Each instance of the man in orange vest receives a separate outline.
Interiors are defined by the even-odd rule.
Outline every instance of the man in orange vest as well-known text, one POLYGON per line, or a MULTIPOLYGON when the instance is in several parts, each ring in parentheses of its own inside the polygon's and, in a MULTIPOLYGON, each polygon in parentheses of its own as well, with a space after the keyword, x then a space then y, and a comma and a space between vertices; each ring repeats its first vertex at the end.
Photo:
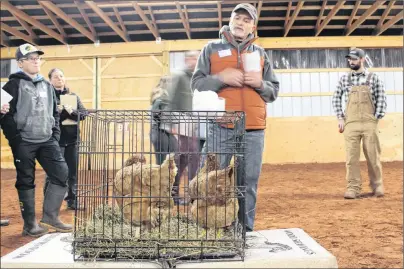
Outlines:
MULTIPOLYGON (((255 7, 249 4, 243 3, 236 6, 231 15, 229 26, 224 26, 220 31, 220 39, 209 43, 202 49, 191 83, 192 90, 205 91, 211 90, 217 92, 219 96, 225 99, 226 105, 226 111, 244 111, 246 116, 245 151, 244 155, 245 163, 245 173, 244 184, 238 176, 238 185, 246 185, 245 205, 239 205, 243 208, 239 211, 239 219, 245 222, 247 231, 252 231, 254 227, 258 180, 261 172, 262 156, 264 145, 264 131, 266 127, 266 103, 275 101, 278 95, 279 83, 274 73, 269 59, 263 48, 253 44, 256 39, 254 34, 258 17, 255 7), (260 71, 246 73, 243 61, 243 54, 259 52, 260 62, 260 71)), ((215 124, 211 126, 205 145, 207 152, 228 152, 229 142, 233 141, 236 134, 235 130, 215 124)), ((227 154, 219 160, 222 169, 230 163, 231 154, 227 154)))
POLYGON ((377 127, 379 120, 385 116, 387 105, 385 92, 383 83, 377 75, 367 70, 364 66, 366 53, 361 49, 357 48, 352 48, 346 57, 352 71, 342 76, 338 84, 332 100, 333 107, 338 119, 338 123, 340 132, 344 132, 346 151, 346 170, 347 189, 344 195, 344 199, 356 199, 361 193, 360 154, 361 139, 363 143, 363 149, 367 162, 370 185, 375 196, 380 197, 384 196, 384 190, 382 176, 382 166, 380 160, 381 149, 379 140, 377 127), (345 95, 345 100, 346 108, 343 112, 342 103, 342 96, 345 95))

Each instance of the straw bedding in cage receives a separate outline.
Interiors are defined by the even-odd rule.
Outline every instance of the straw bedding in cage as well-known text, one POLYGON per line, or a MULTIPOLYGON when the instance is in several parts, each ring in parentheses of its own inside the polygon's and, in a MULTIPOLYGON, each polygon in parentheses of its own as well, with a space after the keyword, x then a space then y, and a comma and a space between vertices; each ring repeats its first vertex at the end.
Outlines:
POLYGON ((75 249, 77 255, 91 259, 103 258, 108 259, 152 259, 156 258, 177 259, 187 259, 207 257, 217 258, 226 256, 230 257, 239 254, 243 246, 241 232, 241 228, 236 223, 238 207, 237 199, 234 192, 234 164, 222 170, 215 171, 218 167, 215 156, 208 156, 207 161, 197 176, 191 181, 190 191, 194 201, 190 209, 190 218, 180 214, 174 208, 170 191, 177 169, 174 160, 174 155, 169 155, 161 166, 153 165, 145 165, 145 160, 140 157, 136 157, 127 160, 124 167, 116 174, 114 182, 114 195, 119 196, 115 200, 113 205, 104 204, 95 209, 94 213, 80 224, 75 234, 76 242, 75 249), (167 178, 161 179, 162 175, 167 178))

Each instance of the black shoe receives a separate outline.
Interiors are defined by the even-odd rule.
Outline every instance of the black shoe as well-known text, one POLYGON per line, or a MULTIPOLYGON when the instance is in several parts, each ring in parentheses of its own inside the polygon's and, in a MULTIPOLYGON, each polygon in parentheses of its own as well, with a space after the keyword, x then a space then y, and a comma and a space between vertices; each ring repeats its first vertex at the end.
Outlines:
POLYGON ((74 200, 67 200, 67 209, 72 210, 83 210, 83 208, 74 200))
POLYGON ((63 233, 72 232, 73 228, 71 224, 65 224, 59 220, 59 214, 60 210, 67 188, 68 187, 64 187, 50 183, 47 188, 46 193, 44 198, 43 207, 43 217, 40 223, 43 226, 63 233))
POLYGON ((35 189, 31 189, 29 190, 18 190, 19 201, 20 205, 21 212, 24 222, 23 230, 22 235, 27 235, 33 237, 39 237, 49 232, 47 229, 42 227, 37 224, 35 212, 35 189))

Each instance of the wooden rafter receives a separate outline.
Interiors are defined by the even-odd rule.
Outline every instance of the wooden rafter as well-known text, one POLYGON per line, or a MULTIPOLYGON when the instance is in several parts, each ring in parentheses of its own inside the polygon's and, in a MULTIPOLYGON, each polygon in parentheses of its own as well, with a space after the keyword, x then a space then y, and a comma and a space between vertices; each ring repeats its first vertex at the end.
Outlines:
POLYGON ((191 29, 189 21, 188 12, 186 5, 184 5, 184 13, 186 21, 187 24, 190 32, 191 32, 191 29))
POLYGON ((339 0, 333 8, 328 14, 327 16, 316 30, 315 36, 318 36, 325 27, 336 13, 337 13, 344 4, 346 1, 339 0))
POLYGON ((7 35, 2 31, 0 31, 1 35, 0 44, 6 47, 10 47, 10 40, 8 36, 7 38, 7 35))
POLYGON ((262 0, 261 2, 260 0, 257 5, 257 19, 255 23, 256 27, 257 26, 259 21, 262 8, 263 4, 262 0))
POLYGON ((149 13, 152 20, 153 25, 158 31, 158 26, 156 20, 154 16, 153 10, 151 6, 148 6, 149 13))
POLYGON ((284 25, 284 27, 285 29, 288 22, 289 21, 291 8, 293 3, 292 4, 292 0, 289 0, 288 4, 288 8, 286 12, 285 20, 284 25))
POLYGON ((396 1, 390 1, 388 5, 384 11, 373 33, 374 36, 381 27, 386 19, 386 18, 390 12, 396 1))
POLYGON ((19 38, 24 40, 29 43, 36 45, 38 45, 37 44, 34 39, 30 36, 23 33, 17 30, 12 27, 9 26, 2 22, 0 23, 1 29, 1 30, 9 33, 19 38))
POLYGON ((354 19, 359 8, 361 4, 361 0, 357 1, 356 1, 354 9, 353 9, 346 25, 346 29, 347 29, 351 26, 354 19))
POLYGON ((317 19, 316 25, 316 29, 317 27, 318 29, 321 24, 325 9, 325 8, 327 5, 327 0, 324 0, 322 3, 321 9, 320 10, 319 15, 317 19))
POLYGON ((177 0, 175 3, 180 16, 181 20, 186 31, 186 32, 188 39, 191 39, 191 35, 190 31, 189 26, 186 21, 185 18, 184 14, 183 13, 182 8, 177 0))
POLYGON ((81 15, 85 21, 93 36, 96 37, 97 35, 96 31, 94 27, 89 18, 89 17, 85 11, 85 9, 81 7, 83 6, 77 1, 74 1, 81 15))
POLYGON ((32 27, 28 25, 25 21, 21 19, 17 16, 14 16, 16 19, 20 24, 33 39, 36 40, 38 39, 38 37, 34 32, 32 29, 32 27))
POLYGON ((38 2, 41 6, 49 18, 58 30, 61 35, 65 38, 66 38, 66 34, 63 28, 58 21, 56 17, 47 7, 43 2, 44 1, 39 1, 41 2, 38 2))
POLYGON ((95 2, 91 1, 84 1, 86 2, 88 6, 92 8, 94 12, 96 12, 108 25, 110 27, 126 42, 129 42, 130 40, 128 36, 120 29, 119 28, 101 9, 102 8, 99 8, 95 2))
POLYGON ((298 15, 304 3, 304 1, 300 0, 299 1, 292 15, 292 16, 288 22, 288 23, 285 28, 284 33, 284 37, 286 37, 298 15))
POLYGON ((58 7, 56 5, 49 1, 44 1, 40 4, 43 5, 62 19, 72 26, 78 31, 81 33, 89 39, 95 43, 96 39, 94 35, 75 20, 71 18, 64 12, 58 7))
POLYGON ((380 7, 380 5, 384 4, 385 1, 377 1, 360 17, 347 29, 346 34, 347 35, 351 34, 355 29, 359 26, 372 14, 380 7))
POLYGON ((137 14, 141 17, 142 20, 146 25, 152 33, 156 39, 159 37, 160 37, 159 31, 155 28, 147 17, 142 9, 137 2, 133 2, 132 4, 134 8, 135 9, 137 14))
POLYGON ((115 16, 117 19, 120 25, 121 29, 125 34, 127 37, 128 35, 127 30, 123 21, 120 15, 119 14, 118 8, 117 7, 113 7, 114 12, 115 16))
POLYGON ((403 19, 403 17, 404 11, 402 10, 401 12, 396 15, 391 19, 385 23, 379 28, 375 34, 375 35, 379 35, 388 29, 399 21, 403 19))
POLYGON ((56 39, 62 43, 67 45, 65 38, 61 35, 52 30, 45 25, 30 16, 24 12, 18 9, 12 5, 7 1, 1 1, 1 7, 7 10, 11 13, 34 26, 38 28, 42 31, 46 33, 50 36, 56 39))
POLYGON ((218 13, 219 27, 219 31, 222 27, 222 9, 221 2, 218 1, 217 4, 218 13))

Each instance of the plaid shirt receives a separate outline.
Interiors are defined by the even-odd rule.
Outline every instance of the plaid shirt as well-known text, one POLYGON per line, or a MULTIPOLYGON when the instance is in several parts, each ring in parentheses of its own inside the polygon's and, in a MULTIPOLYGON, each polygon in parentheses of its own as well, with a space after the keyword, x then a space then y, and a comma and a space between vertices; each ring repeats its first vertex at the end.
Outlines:
MULTIPOLYGON (((338 84, 335 92, 332 99, 332 103, 334 111, 339 119, 344 119, 344 113, 342 105, 342 98, 345 94, 344 102, 347 103, 348 99, 349 93, 351 86, 355 86, 366 85, 366 81, 368 76, 370 72, 366 68, 363 72, 359 73, 351 72, 342 76, 338 84), (349 85, 349 81, 348 76, 351 76, 351 81, 352 85, 349 85)), ((387 107, 386 96, 383 83, 377 75, 374 72, 370 81, 371 95, 375 108, 375 118, 379 119, 383 118, 385 115, 387 107)))

